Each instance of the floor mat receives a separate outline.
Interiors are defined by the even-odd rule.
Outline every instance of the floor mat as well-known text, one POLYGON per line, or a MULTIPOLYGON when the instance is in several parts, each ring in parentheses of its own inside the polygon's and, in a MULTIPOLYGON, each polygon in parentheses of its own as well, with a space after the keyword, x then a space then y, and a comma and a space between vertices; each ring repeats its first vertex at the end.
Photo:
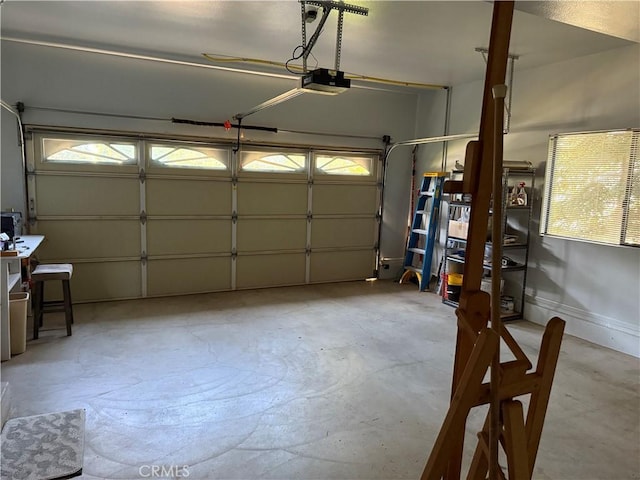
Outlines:
POLYGON ((70 411, 9 419, 2 430, 1 439, 0 467, 2 480, 49 480, 73 477, 82 474, 84 444, 85 410, 79 409, 70 411))

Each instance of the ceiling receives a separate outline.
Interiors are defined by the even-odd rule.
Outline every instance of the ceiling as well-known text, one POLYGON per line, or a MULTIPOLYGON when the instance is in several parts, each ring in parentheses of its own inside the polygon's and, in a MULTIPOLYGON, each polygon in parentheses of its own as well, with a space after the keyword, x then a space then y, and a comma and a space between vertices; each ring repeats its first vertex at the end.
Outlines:
MULTIPOLYGON (((295 0, 266 1, 40 1, 3 0, 1 11, 2 41, 26 40, 104 49, 212 64, 204 55, 244 57, 280 62, 287 61, 301 41, 300 4, 295 0)), ((355 4, 369 8, 368 17, 345 13, 340 69, 355 74, 425 84, 454 85, 484 78, 485 64, 481 54, 475 51, 475 47, 487 47, 493 6, 489 1, 379 1, 349 0, 355 4)), ((635 1, 529 2, 516 2, 510 51, 520 57, 515 64, 516 73, 521 70, 619 47, 640 41, 640 3, 635 1)), ((337 27, 337 12, 332 11, 310 59, 310 66, 333 68, 337 27)), ((250 69, 266 68, 250 64, 224 64, 250 69)), ((318 23, 307 24, 307 39, 318 23)), ((286 74, 284 67, 277 67, 275 71, 286 74)))

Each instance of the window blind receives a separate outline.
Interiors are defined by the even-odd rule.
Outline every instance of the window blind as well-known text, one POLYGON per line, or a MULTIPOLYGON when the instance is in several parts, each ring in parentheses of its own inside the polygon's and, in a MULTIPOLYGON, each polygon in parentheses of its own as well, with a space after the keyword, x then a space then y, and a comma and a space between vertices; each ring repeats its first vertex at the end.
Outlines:
POLYGON ((639 134, 636 132, 635 142, 632 147, 630 173, 627 188, 628 204, 626 209, 626 213, 624 229, 623 244, 640 246, 640 158, 639 154, 640 146, 639 134))
POLYGON ((541 228, 541 234, 615 245, 622 244, 640 246, 640 166, 638 160, 638 141, 640 130, 636 129, 612 131, 560 134, 550 137, 541 228))

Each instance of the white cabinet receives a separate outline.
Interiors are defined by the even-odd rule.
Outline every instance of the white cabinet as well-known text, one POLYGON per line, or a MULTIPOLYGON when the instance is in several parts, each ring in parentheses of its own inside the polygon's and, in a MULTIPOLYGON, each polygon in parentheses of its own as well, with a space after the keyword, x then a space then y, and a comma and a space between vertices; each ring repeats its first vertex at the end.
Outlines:
POLYGON ((21 260, 16 256, 14 257, 2 257, 1 262, 1 287, 0 324, 0 356, 2 361, 7 360, 11 358, 11 345, 9 321, 9 293, 16 288, 21 282, 21 260))

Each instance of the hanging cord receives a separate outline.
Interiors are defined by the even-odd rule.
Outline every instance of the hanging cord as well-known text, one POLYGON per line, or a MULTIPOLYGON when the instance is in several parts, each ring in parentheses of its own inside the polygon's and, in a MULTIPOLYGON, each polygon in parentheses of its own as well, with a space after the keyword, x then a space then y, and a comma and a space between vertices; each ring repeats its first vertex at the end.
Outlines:
POLYGON ((410 204, 408 220, 407 231, 407 249, 408 247, 408 243, 411 237, 412 219, 414 214, 415 204, 416 173, 416 169, 418 145, 415 145, 412 150, 412 168, 411 172, 410 193, 410 204))
POLYGON ((301 58, 304 52, 304 46, 302 45, 298 45, 293 50, 291 58, 286 61, 284 66, 288 72, 297 75, 301 75, 305 73, 303 68, 303 72, 291 70, 290 65, 289 67, 290 62, 297 60, 301 58), (296 54, 296 53, 299 49, 301 50, 301 54, 296 54))
POLYGON ((14 115, 17 119, 18 124, 19 128, 19 144, 21 151, 23 168, 26 168, 26 160, 24 150, 24 141, 23 126, 20 113, 24 110, 24 106, 20 101, 16 106, 18 110, 14 110, 14 108, 3 100, 0 100, 1 106, 14 115))
POLYGON ((378 216, 379 223, 378 225, 377 242, 376 265, 376 278, 379 278, 380 265, 382 260, 381 253, 381 249, 382 229, 384 210, 385 189, 386 185, 388 152, 391 143, 391 139, 390 135, 383 135, 382 140, 384 147, 384 151, 381 164, 382 171, 380 177, 381 181, 380 202, 378 216))
MULTIPOLYGON (((105 117, 126 118, 156 121, 170 121, 176 124, 187 124, 197 126, 228 127, 224 122, 210 122, 186 119, 157 117, 135 115, 111 113, 69 109, 23 105, 24 109, 56 112, 105 117)), ((245 130, 254 130, 275 133, 281 132, 304 135, 325 136, 345 138, 354 138, 370 140, 379 140, 379 135, 356 135, 333 132, 324 132, 303 130, 287 129, 280 129, 276 127, 270 127, 247 125, 241 127, 245 130)), ((16 115, 11 106, 4 102, 3 107, 9 109, 16 115)), ((231 127, 237 127, 237 124, 230 124, 231 127)))
POLYGON ((234 146, 232 150, 235 155, 239 150, 240 148, 241 132, 241 128, 242 118, 238 118, 237 131, 237 139, 236 146, 234 146))
MULTIPOLYGON (((292 53, 292 57, 286 61, 284 65, 287 71, 292 74, 300 76, 304 75, 306 72, 305 67, 301 67, 297 65, 289 66, 290 62, 300 59, 303 55, 304 51, 303 45, 299 45, 294 48, 292 53), (301 54, 296 54, 296 50, 302 49, 301 54)), ((316 57, 311 53, 308 54, 313 58, 315 62, 314 69, 318 68, 318 61, 316 57)), ((306 65, 306 58, 305 63, 306 65)))
MULTIPOLYGON (((23 102, 18 102, 15 109, 5 101, 0 99, 0 105, 16 117, 18 123, 19 143, 21 157, 22 169, 24 181, 24 190, 26 194, 26 198, 28 198, 29 188, 27 177, 26 148, 24 138, 24 127, 22 122, 21 115, 25 108, 23 102)), ((28 205, 24 204, 27 208, 27 212, 31 211, 28 205)), ((26 218, 29 218, 28 214, 26 218)))
MULTIPOLYGON (((191 125, 202 126, 227 127, 226 123, 218 122, 209 122, 175 118, 171 118, 171 123, 182 124, 186 124, 191 125)), ((242 127, 246 130, 253 130, 270 132, 274 133, 278 133, 278 128, 274 127, 254 126, 249 125, 242 127)), ((236 124, 229 124, 228 126, 231 128, 240 128, 240 123, 236 124)))

